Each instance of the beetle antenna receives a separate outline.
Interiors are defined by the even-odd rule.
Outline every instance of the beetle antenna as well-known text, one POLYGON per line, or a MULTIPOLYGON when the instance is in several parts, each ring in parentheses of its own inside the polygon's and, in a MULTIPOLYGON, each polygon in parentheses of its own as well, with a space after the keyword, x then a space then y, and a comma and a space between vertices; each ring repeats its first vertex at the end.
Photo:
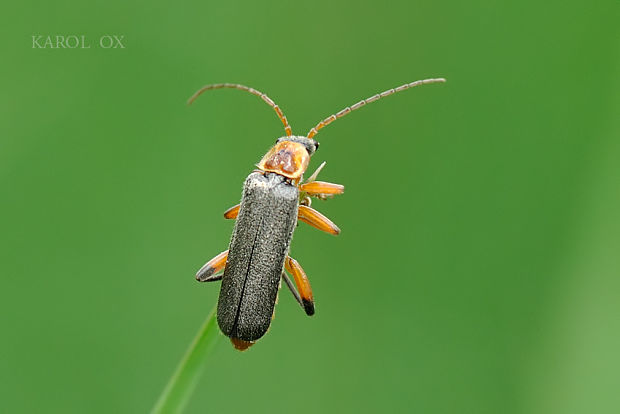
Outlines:
POLYGON ((204 92, 208 90, 227 88, 239 89, 260 97, 265 102, 274 109, 285 128, 286 136, 292 136, 292 130, 283 112, 275 102, 265 94, 259 91, 245 85, 228 83, 220 83, 218 84, 212 84, 204 86, 191 96, 188 101, 188 105, 192 104, 194 100, 204 92))
POLYGON ((413 87, 420 85, 434 83, 445 82, 445 78, 434 78, 432 79, 428 79, 420 80, 405 84, 396 88, 390 89, 363 100, 332 115, 320 122, 307 133, 307 138, 313 138, 318 132, 322 128, 328 125, 337 119, 342 117, 353 111, 358 109, 363 106, 378 100, 382 98, 413 87))

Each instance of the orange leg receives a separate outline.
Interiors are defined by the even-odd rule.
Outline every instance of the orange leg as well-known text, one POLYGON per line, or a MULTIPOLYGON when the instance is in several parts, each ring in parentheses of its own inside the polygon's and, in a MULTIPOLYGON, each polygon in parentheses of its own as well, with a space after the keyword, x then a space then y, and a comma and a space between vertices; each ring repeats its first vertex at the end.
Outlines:
POLYGON ((240 204, 238 204, 234 206, 225 211, 224 216, 225 219, 236 219, 238 215, 240 207, 240 204))
POLYGON ((289 256, 287 256, 285 263, 285 268, 293 277, 297 286, 298 293, 294 292, 292 285, 286 276, 285 280, 298 301, 303 307, 307 315, 310 316, 315 313, 313 296, 311 287, 308 279, 304 271, 298 263, 298 262, 289 256))
POLYGON ((334 235, 338 235, 340 233, 340 229, 333 222, 323 215, 317 211, 310 207, 303 205, 299 205, 298 210, 298 218, 308 224, 318 229, 329 233, 334 235))
POLYGON ((197 272, 196 276, 196 280, 202 282, 207 282, 220 280, 222 278, 222 274, 216 274, 225 268, 228 255, 228 250, 219 254, 209 261, 197 272))
POLYGON ((326 182, 318 181, 313 181, 300 185, 300 191, 305 192, 312 196, 317 196, 321 197, 330 196, 341 194, 344 192, 344 187, 343 185, 326 182))

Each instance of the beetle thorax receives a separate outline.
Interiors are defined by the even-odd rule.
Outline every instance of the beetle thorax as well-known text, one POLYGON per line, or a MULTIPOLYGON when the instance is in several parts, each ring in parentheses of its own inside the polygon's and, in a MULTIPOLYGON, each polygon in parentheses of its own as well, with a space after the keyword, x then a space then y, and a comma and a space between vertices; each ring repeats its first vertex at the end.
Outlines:
POLYGON ((285 140, 277 143, 267 152, 258 165, 258 168, 264 171, 276 173, 292 179, 296 179, 300 178, 308 167, 310 156, 305 146, 302 143, 285 140))

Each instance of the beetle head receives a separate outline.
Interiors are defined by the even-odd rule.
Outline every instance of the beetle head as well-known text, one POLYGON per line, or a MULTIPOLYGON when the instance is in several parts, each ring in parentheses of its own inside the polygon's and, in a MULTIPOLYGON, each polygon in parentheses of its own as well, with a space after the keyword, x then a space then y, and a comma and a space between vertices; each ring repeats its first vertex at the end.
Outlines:
POLYGON ((310 138, 298 136, 286 136, 278 139, 273 147, 267 152, 258 165, 258 168, 264 171, 276 173, 292 179, 297 179, 301 177, 307 168, 309 163, 310 157, 319 147, 318 142, 310 138))

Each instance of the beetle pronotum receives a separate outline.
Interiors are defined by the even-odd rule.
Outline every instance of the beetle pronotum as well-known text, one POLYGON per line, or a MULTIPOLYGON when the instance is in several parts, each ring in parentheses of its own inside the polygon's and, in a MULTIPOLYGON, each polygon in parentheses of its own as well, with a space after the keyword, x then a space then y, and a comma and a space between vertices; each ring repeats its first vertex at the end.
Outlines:
POLYGON ((245 179, 241 202, 224 213, 224 218, 236 220, 229 248, 206 263, 196 274, 196 279, 201 282, 222 280, 217 309, 217 320, 220 328, 238 350, 245 350, 266 333, 270 325, 281 280, 284 280, 298 302, 309 316, 314 314, 314 302, 311 287, 305 272, 297 262, 288 255, 293 232, 299 219, 318 229, 336 235, 341 231, 333 222, 310 206, 311 197, 324 198, 343 193, 344 186, 315 180, 325 163, 321 164, 308 180, 301 182, 311 157, 320 145, 313 137, 324 127, 365 105, 387 96, 420 85, 446 81, 442 77, 411 82, 369 97, 326 118, 310 130, 306 136, 294 136, 287 119, 278 105, 265 94, 252 88, 239 84, 225 83, 206 85, 189 98, 188 105, 205 91, 223 88, 232 88, 242 90, 258 96, 275 110, 285 129, 286 136, 277 139, 276 143, 263 157, 253 172, 245 179), (288 276, 287 271, 293 276, 297 290, 288 276))

